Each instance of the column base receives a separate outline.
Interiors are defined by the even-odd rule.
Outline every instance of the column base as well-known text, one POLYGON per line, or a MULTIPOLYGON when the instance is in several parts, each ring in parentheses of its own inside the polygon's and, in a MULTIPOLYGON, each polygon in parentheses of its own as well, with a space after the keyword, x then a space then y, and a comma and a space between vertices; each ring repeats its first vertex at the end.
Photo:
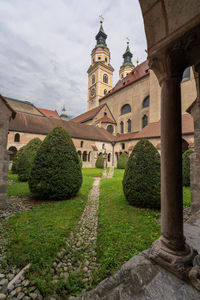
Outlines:
POLYGON ((191 269, 193 265, 192 263, 194 258, 197 254, 197 251, 195 250, 185 243, 184 248, 181 250, 173 250, 167 247, 162 241, 162 237, 152 244, 152 246, 149 251, 149 258, 178 277, 183 280, 188 280, 189 276, 189 272, 191 269))
POLYGON ((195 257, 193 261, 193 266, 189 273, 189 277, 190 281, 195 288, 200 291, 200 255, 199 255, 195 256, 195 257))

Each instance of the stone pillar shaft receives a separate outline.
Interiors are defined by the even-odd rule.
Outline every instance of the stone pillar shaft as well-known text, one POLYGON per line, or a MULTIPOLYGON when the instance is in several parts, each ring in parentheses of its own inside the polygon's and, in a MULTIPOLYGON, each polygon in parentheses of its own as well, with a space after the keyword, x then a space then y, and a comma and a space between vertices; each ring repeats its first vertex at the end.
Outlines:
POLYGON ((162 241, 167 244, 168 247, 172 249, 183 249, 184 245, 183 228, 183 216, 182 183, 182 144, 181 121, 181 105, 180 82, 180 78, 175 78, 171 77, 163 81, 161 85, 162 90, 161 95, 161 173, 161 200, 162 222, 162 241))

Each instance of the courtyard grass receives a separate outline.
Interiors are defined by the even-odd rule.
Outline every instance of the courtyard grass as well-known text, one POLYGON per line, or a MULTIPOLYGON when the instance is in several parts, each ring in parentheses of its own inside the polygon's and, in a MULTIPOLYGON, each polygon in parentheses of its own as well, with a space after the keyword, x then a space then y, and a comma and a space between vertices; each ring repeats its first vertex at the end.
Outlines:
POLYGON ((190 187, 183 187, 183 202, 184 206, 186 206, 190 207, 191 205, 191 198, 190 187))
POLYGON ((25 266, 26 264, 31 263, 31 270, 27 273, 27 277, 33 282, 44 295, 51 290, 51 268, 57 252, 64 243, 66 239, 74 228, 79 220, 85 205, 90 190, 94 179, 84 175, 82 186, 78 194, 75 198, 50 204, 44 204, 36 206, 34 209, 16 214, 7 221, 4 225, 7 233, 8 242, 6 246, 7 250, 7 257, 10 264, 16 265, 20 268, 25 266))
POLYGON ((160 217, 160 212, 155 210, 137 208, 129 205, 124 196, 122 186, 123 170, 115 169, 114 179, 103 179, 101 182, 101 188, 99 214, 98 233, 97 249, 98 261, 100 265, 98 272, 94 277, 97 282, 108 276, 118 270, 122 264, 128 260, 133 256, 148 248, 160 235, 160 226, 157 221, 160 217))
POLYGON ((101 177, 103 172, 103 169, 95 168, 82 168, 82 172, 83 176, 99 177, 101 177))

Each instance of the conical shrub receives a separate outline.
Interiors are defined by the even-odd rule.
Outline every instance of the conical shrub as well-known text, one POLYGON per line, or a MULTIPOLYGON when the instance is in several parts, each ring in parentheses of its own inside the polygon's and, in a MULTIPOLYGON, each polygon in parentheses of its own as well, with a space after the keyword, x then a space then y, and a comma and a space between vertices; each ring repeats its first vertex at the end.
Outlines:
POLYGON ((117 168, 120 169, 125 169, 128 161, 129 157, 127 153, 124 153, 120 155, 117 162, 117 168))
POLYGON ((74 145, 71 138, 64 128, 60 127, 56 127, 50 132, 44 140, 41 146, 36 155, 31 172, 29 182, 29 186, 32 193, 37 196, 44 199, 50 199, 61 200, 68 199, 75 196, 79 190, 81 186, 82 182, 82 174, 78 156, 74 145))
POLYGON ((146 139, 142 139, 137 143, 132 152, 129 158, 126 169, 124 174, 123 183, 123 190, 126 198, 130 204, 139 207, 156 208, 156 209, 160 208, 160 156, 156 148, 146 139))
POLYGON ((104 163, 103 154, 100 154, 97 159, 95 164, 96 168, 98 168, 103 169, 104 167, 104 163))
POLYGON ((21 148, 18 156, 17 163, 17 173, 19 176, 19 181, 27 181, 29 178, 33 162, 36 154, 38 150, 42 143, 42 141, 38 138, 33 138, 28 144, 21 148))

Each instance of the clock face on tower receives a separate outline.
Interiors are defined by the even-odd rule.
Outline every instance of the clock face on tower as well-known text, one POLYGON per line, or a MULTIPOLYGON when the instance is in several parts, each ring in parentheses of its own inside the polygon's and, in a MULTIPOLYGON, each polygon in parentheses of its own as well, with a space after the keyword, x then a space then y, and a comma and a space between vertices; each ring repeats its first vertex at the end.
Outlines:
POLYGON ((93 87, 90 92, 90 96, 93 97, 95 96, 95 91, 96 93, 95 87, 93 87))

